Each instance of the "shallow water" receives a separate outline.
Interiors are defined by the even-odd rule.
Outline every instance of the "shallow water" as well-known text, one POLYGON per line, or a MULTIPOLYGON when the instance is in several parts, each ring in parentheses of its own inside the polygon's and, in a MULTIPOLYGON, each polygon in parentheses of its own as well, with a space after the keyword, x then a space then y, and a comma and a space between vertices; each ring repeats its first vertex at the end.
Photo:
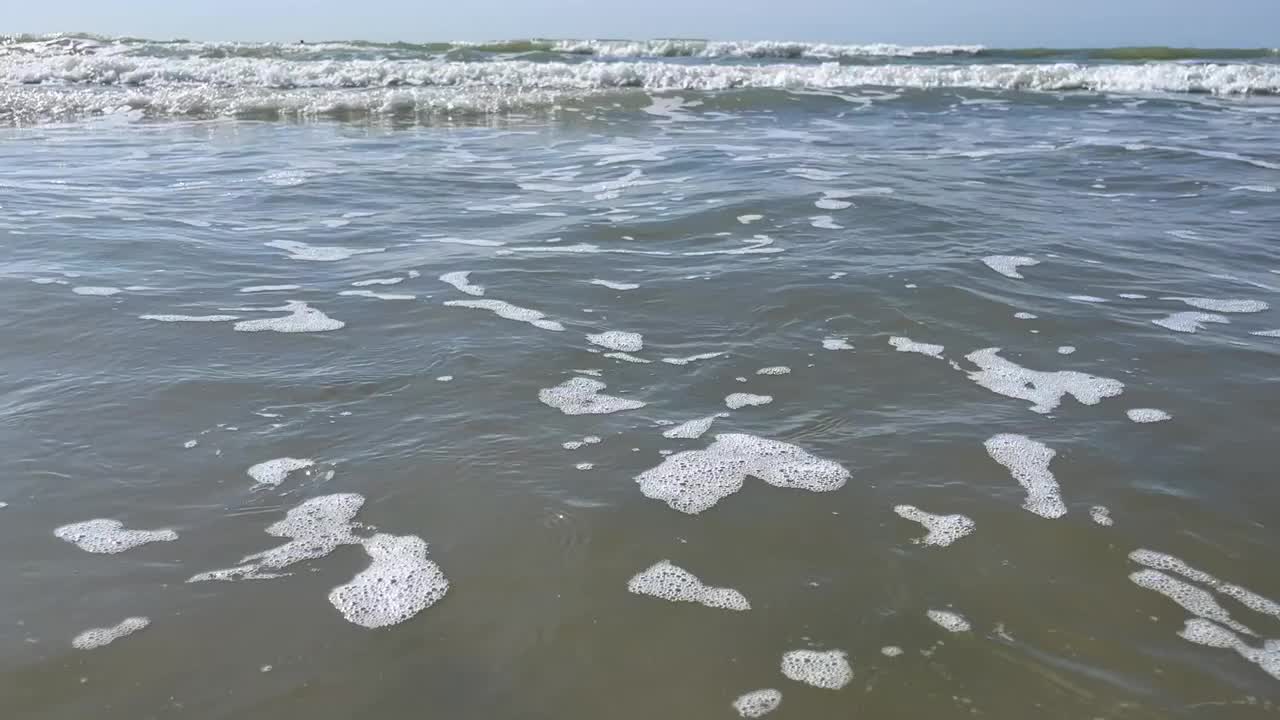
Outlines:
POLYGON ((1280 110, 1267 98, 990 91, 975 88, 649 92, 632 88, 561 104, 556 111, 471 116, 465 123, 363 117, 360 123, 161 118, 142 110, 89 118, 83 111, 0 134, 0 708, 5 718, 711 718, 736 716, 732 702, 754 689, 782 690, 782 705, 770 717, 1269 718, 1276 713, 1280 619, 1249 595, 1249 605, 1229 584, 1277 599, 1274 459, 1280 110), (447 595, 391 627, 372 629, 345 620, 328 594, 368 566, 373 532, 420 536, 448 583, 447 595), (272 571, 284 578, 186 583, 288 540, 265 531, 299 503, 338 492, 365 498, 350 531, 333 533, 331 553, 272 571), (698 514, 679 512, 635 478, 692 457, 665 454, 741 445, 742 434, 796 448, 760 460, 714 450, 692 456, 696 489, 710 477, 726 477, 726 492, 698 514), (709 588, 738 590, 751 609, 738 612, 629 592, 628 581, 666 558, 709 588), (127 530, 174 530, 178 539, 86 553, 55 535, 57 528, 97 518, 118 519, 127 530), (853 679, 839 691, 783 676, 782 655, 795 650, 845 651, 853 679), (1174 587, 1145 573, 1138 549, 1167 553, 1209 577, 1157 570, 1204 591, 1177 595, 1187 608, 1150 587, 1174 587), (1183 639, 1184 621, 1205 618, 1235 632, 1249 652, 1183 639), (966 515, 973 529, 938 545, 922 523, 896 514, 966 515), (151 622, 108 645, 82 650, 72 639, 138 616, 151 622), (547 402, 545 392, 581 376, 596 394, 547 402), (677 424, 713 418, 699 438, 665 436, 677 424), (772 397, 727 408, 731 394, 772 397))

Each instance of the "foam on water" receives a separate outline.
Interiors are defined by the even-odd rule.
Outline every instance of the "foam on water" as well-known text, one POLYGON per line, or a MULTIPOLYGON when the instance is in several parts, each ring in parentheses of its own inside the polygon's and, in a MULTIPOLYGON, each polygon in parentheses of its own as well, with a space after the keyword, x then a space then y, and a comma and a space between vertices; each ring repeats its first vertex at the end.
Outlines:
POLYGON ((547 316, 543 312, 517 306, 501 300, 484 299, 486 300, 453 300, 444 302, 444 306, 486 310, 492 312, 502 318, 525 322, 542 329, 559 332, 565 329, 559 322, 543 319, 547 316))
POLYGON ((1014 316, 1015 319, 1028 320, 1037 319, 1039 316, 1029 312, 1021 311, 1015 313, 1014 316))
POLYGON ((736 589, 707 586, 690 572, 673 564, 668 560, 662 560, 630 579, 627 585, 628 590, 635 594, 647 595, 673 602, 695 602, 711 608, 739 611, 749 610, 751 606, 747 599, 736 589))
POLYGON ((138 317, 141 319, 162 322, 190 322, 199 323, 226 322, 239 319, 239 316, 231 315, 191 315, 169 314, 159 314, 157 315, 142 315, 138 317))
POLYGON ((1174 573, 1193 581, 1207 585, 1222 594, 1233 598, 1254 611, 1280 618, 1280 604, 1240 586, 1223 582, 1214 576, 1187 565, 1184 561, 1170 555, 1146 549, 1139 549, 1130 553, 1129 558, 1135 562, 1150 568, 1174 573))
POLYGON ((1032 402, 1031 411, 1046 414, 1057 408, 1065 396, 1070 395, 1083 405, 1096 405, 1103 399, 1120 395, 1125 387, 1120 381, 1073 371, 1035 371, 1020 366, 999 356, 1000 348, 986 348, 969 353, 966 358, 980 369, 968 373, 968 377, 979 385, 999 394, 1032 402))
POLYGON ((1026 491, 1023 508, 1044 518, 1059 518, 1066 514, 1067 509, 1061 498, 1058 482, 1048 467, 1056 452, 1044 444, 1022 435, 1012 434, 998 434, 985 441, 985 449, 994 460, 1008 469, 1012 475, 1026 491))
POLYGON ((725 397, 725 403, 728 408, 733 409, 738 409, 748 406, 759 406, 771 403, 773 400, 772 396, 747 393, 733 393, 725 397))
POLYGON ((541 402, 568 415, 595 414, 606 414, 637 409, 646 406, 645 402, 612 396, 599 392, 608 386, 603 382, 592 378, 576 376, 551 388, 540 389, 538 396, 541 402))
POLYGON ((334 331, 345 327, 345 322, 333 319, 304 302, 298 301, 289 301, 286 306, 276 309, 287 311, 291 314, 282 317, 240 321, 235 324, 234 329, 241 332, 262 332, 266 331, 282 333, 305 333, 334 331))
POLYGON ((991 269, 1007 277, 1017 279, 1023 279, 1023 275, 1018 272, 1018 268, 1033 266, 1040 264, 1038 260, 1025 256, 997 255, 982 257, 981 261, 991 269))
POLYGON ((684 357, 666 357, 662 358, 662 362, 674 365, 684 365, 703 360, 712 359, 724 355, 724 352, 710 352, 684 357))
POLYGON ((385 252, 385 248, 378 248, 360 249, 337 246, 318 246, 299 241, 283 240, 272 240, 263 244, 267 246, 287 251, 289 259, 325 262, 332 262, 344 260, 359 255, 385 252))
POLYGON ((1256 634, 1247 627, 1231 618, 1229 613, 1219 605, 1209 592, 1193 585, 1153 569, 1147 569, 1130 574, 1130 580, 1138 586, 1160 593, 1198 617, 1213 620, 1236 631, 1252 635, 1256 634))
POLYGON ((562 443, 562 447, 567 450, 575 450, 587 445, 602 443, 602 439, 598 436, 586 436, 579 440, 567 441, 562 443))
POLYGON ((1222 299, 1177 297, 1175 298, 1162 298, 1168 300, 1176 300, 1198 309, 1218 313, 1252 313, 1261 312, 1270 308, 1269 304, 1263 301, 1242 299, 1222 299))
POLYGON ((837 224, 831 215, 821 215, 810 218, 810 223, 813 227, 821 229, 829 229, 834 230, 843 229, 844 226, 837 224))
POLYGON ((917 353, 940 359, 945 348, 941 345, 923 343, 915 342, 906 337, 894 336, 889 339, 889 344, 895 348, 898 352, 904 352, 917 353))
POLYGON ((737 216, 736 220, 743 225, 747 225, 760 220, 765 216, 757 214, 744 214, 737 216))
POLYGON ((603 354, 603 357, 620 360, 627 362, 638 364, 648 364, 653 361, 623 352, 610 352, 603 354))
POLYGON ((1146 299, 1149 297, 1143 294, 1127 293, 1120 293, 1118 297, 1125 299, 1146 299))
POLYGON ((853 672, 845 652, 837 650, 824 651, 804 650, 793 650, 784 654, 781 663, 781 671, 784 676, 794 681, 825 689, 837 690, 843 688, 852 680, 853 672))
POLYGON ((1087 295, 1070 295, 1068 299, 1079 302, 1097 304, 1109 302, 1106 298, 1102 298, 1097 296, 1087 295))
POLYGON ((470 271, 456 271, 445 273, 439 276, 440 280, 454 287, 458 290, 466 294, 474 296, 483 296, 485 292, 484 287, 470 282, 469 279, 470 271))
POLYGON ((1108 527, 1112 526, 1114 522, 1110 514, 1110 510, 1105 506, 1097 505, 1090 508, 1090 517, 1095 523, 1101 526, 1108 527))
POLYGON ((827 337, 822 340, 822 347, 826 350, 853 350, 854 346, 848 342, 846 337, 827 337))
POLYGON ((1274 678, 1280 679, 1280 640, 1265 640, 1262 648, 1256 648, 1247 644, 1234 633, 1202 618, 1193 618, 1185 621, 1183 629, 1177 634, 1182 638, 1194 643, 1211 647, 1233 649, 1243 658, 1259 667, 1274 678))
POLYGON ((791 368, 787 366, 771 366, 769 367, 764 367, 757 370, 756 375, 785 375, 791 373, 791 368))
POLYGON ((743 434, 720 434, 707 449, 685 451, 666 457, 661 464, 638 475, 636 479, 644 496, 665 502, 672 508, 688 514, 696 514, 711 508, 722 499, 738 491, 748 476, 756 477, 776 487, 804 489, 814 492, 827 492, 836 490, 843 486, 850 476, 849 471, 835 462, 821 459, 794 445, 743 434))
POLYGON ((643 336, 638 333, 619 331, 607 331, 600 333, 587 335, 586 339, 592 344, 611 350, 628 353, 637 352, 643 349, 643 336))
POLYGON ((123 552, 153 542, 170 542, 178 539, 178 535, 173 529, 145 530, 124 530, 123 523, 117 520, 100 518, 61 526, 55 529, 54 534, 58 538, 75 545, 86 552, 101 554, 113 554, 123 552))
POLYGON ((1177 332, 1188 333, 1194 333, 1198 330, 1204 329, 1206 323, 1228 324, 1229 320, 1224 316, 1219 314, 1189 311, 1174 313, 1165 318, 1151 321, 1157 325, 1177 332))
POLYGON ((891 646, 885 646, 881 648, 881 654, 887 657, 898 657, 904 653, 901 647, 889 645, 891 646))
POLYGON ((948 631, 954 633, 971 631, 971 626, 968 620, 956 612, 943 610, 934 610, 932 609, 927 611, 927 617, 934 623, 948 631))
POLYGON ((268 292, 291 291, 301 289, 301 285, 283 284, 281 285, 266 285, 250 286, 244 287, 239 290, 240 293, 257 293, 268 292))
POLYGON ((118 294, 121 292, 120 288, 107 286, 76 286, 72 288, 72 292, 79 295, 88 296, 110 296, 118 294))
POLYGON ((275 486, 281 484, 286 478, 289 473, 302 469, 311 467, 315 465, 314 460, 288 457, 281 457, 256 464, 247 469, 247 473, 256 483, 275 486))
POLYGON ((896 505, 894 511, 902 518, 919 523, 927 529, 926 537, 913 539, 913 543, 945 547, 973 532, 976 526, 972 519, 961 514, 939 515, 927 513, 912 505, 896 505))
POLYGON ((592 279, 588 281, 591 284, 602 286, 613 290, 624 291, 633 290, 639 288, 640 284, 617 282, 600 279, 592 279))
POLYGON ((449 583, 437 564, 427 558, 428 545, 419 537, 412 535, 399 536, 381 533, 360 541, 370 559, 370 566, 355 575, 348 583, 334 588, 329 594, 329 601, 349 622, 368 628, 378 628, 402 623, 439 601, 448 591, 449 583))
POLYGON ((363 297, 381 300, 413 300, 417 298, 414 294, 391 293, 381 293, 369 290, 361 289, 359 290, 344 290, 337 293, 341 296, 348 296, 363 297))
POLYGON ((669 439, 697 439, 709 429, 717 418, 722 417, 721 413, 688 421, 670 428, 663 432, 663 436, 669 439))
POLYGON ((782 693, 775 689, 759 689, 741 695, 731 704, 734 709, 742 718, 758 718, 768 714, 775 710, 780 706, 782 699, 782 693))
POLYGON ((127 617, 115 626, 87 630, 77 635, 72 641, 72 646, 77 649, 87 650, 101 647, 146 628, 150 623, 150 619, 146 617, 127 617))
POLYGON ((1127 418, 1136 423, 1153 423, 1165 421, 1172 419, 1170 414, 1162 410, 1150 408, 1134 408, 1126 411, 1127 418))
POLYGON ((357 281, 350 283, 354 287, 387 286, 396 285, 401 283, 406 279, 401 277, 388 277, 384 278, 374 278, 357 281))
POLYGON ((1274 329, 1272 330, 1254 331, 1249 334, 1251 335, 1265 337, 1280 337, 1280 329, 1274 329))
POLYGON ((1058 354, 1064 355, 1068 355, 1073 354, 1076 350, 1075 346, 1065 345, 1063 346, 1059 346, 1057 349, 1058 354))

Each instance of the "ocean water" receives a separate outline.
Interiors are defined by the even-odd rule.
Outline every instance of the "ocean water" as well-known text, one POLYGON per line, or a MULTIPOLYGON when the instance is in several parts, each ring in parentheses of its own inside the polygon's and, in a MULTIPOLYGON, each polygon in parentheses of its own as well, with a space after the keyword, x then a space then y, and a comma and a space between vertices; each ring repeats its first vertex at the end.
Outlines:
POLYGON ((1280 346, 1280 60, 1274 51, 1143 48, 1054 50, 661 41, 527 41, 482 45, 193 43, 67 35, 0 40, 0 300, 0 716, 7 718, 727 718, 737 717, 1272 718, 1280 709, 1280 501, 1273 453, 1280 346))

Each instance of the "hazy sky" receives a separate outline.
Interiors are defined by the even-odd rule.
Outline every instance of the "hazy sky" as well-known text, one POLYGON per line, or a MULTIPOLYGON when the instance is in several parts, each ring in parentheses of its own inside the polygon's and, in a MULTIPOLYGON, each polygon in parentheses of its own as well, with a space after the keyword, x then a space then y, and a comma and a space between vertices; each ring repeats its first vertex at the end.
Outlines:
POLYGON ((148 37, 241 40, 354 39, 422 41, 502 39, 532 37, 616 38, 689 37, 909 43, 979 43, 994 46, 1089 46, 1145 44, 1256 47, 1280 47, 1280 0, 304 0, 9 0, 0 16, 0 33, 74 30, 148 37))

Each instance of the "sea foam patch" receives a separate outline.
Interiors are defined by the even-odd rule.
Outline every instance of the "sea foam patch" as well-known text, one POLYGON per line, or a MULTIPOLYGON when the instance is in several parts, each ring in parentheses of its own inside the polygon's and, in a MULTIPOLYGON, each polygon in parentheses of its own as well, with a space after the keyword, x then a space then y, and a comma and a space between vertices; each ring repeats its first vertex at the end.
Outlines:
POLYGON ((1066 514, 1067 509, 1061 498, 1059 486, 1049 467, 1051 461, 1056 455, 1056 451, 1039 442, 1019 434, 998 434, 985 441, 985 447, 991 458, 1008 469, 1012 475, 1026 491, 1023 508, 1044 518, 1058 518, 1066 514))
POLYGON ((1027 369, 999 356, 1000 348, 986 348, 969 353, 965 358, 978 367, 979 371, 967 372, 970 379, 993 392, 1010 397, 1030 401, 1032 411, 1045 414, 1057 408, 1065 396, 1070 395, 1083 405, 1096 405, 1103 399, 1120 395, 1125 387, 1121 381, 1073 371, 1038 371, 1027 369))
POLYGON ((915 538, 912 542, 920 544, 945 547, 973 532, 976 526, 972 519, 962 514, 938 515, 925 512, 912 505, 896 505, 894 511, 902 518, 919 523, 925 527, 927 534, 922 538, 915 538))
POLYGON ((262 462, 251 466, 246 473, 257 483, 274 486, 282 483, 289 473, 316 465, 314 460, 289 457, 281 457, 262 462))
POLYGON ((501 300, 483 299, 485 300, 453 300, 444 302, 444 306, 486 310, 504 319, 514 320, 528 323, 539 328, 552 331, 564 331, 564 326, 558 322, 545 319, 545 314, 539 311, 521 307, 501 300))
POLYGON ((403 293, 387 293, 364 289, 358 289, 356 290, 344 290, 337 293, 341 296, 348 296, 363 297, 372 299, 397 301, 398 300, 412 300, 416 299, 416 295, 403 293))
POLYGON ((1191 311, 1173 313, 1165 318, 1151 321, 1157 325, 1176 332, 1187 333, 1194 333, 1205 328, 1207 323, 1226 324, 1230 322, 1226 317, 1220 314, 1191 311))
POLYGON ((1261 648, 1252 646, 1245 642, 1234 633, 1208 620, 1200 618, 1185 620, 1183 629, 1177 634, 1187 641, 1206 646, 1235 650, 1241 657, 1258 666, 1274 678, 1280 679, 1280 641, 1272 639, 1265 640, 1261 648))
POLYGON ((722 434, 706 449, 685 451, 666 457, 661 464, 638 475, 636 479, 644 496, 665 502, 673 509, 690 514, 703 512, 740 489, 747 476, 756 477, 776 487, 802 489, 814 492, 828 492, 841 488, 851 475, 847 470, 837 463, 819 458, 794 445, 744 434, 722 434))
POLYGON ((605 332, 586 335, 586 339, 592 344, 614 351, 626 353, 634 353, 643 349, 643 337, 639 333, 619 331, 607 331, 605 332))
POLYGON ((931 609, 927 611, 926 615, 933 622, 947 631, 955 633, 971 631, 971 625, 968 620, 958 613, 952 611, 931 609))
POLYGON ((605 287, 613 290, 624 291, 634 290, 640 288, 639 284, 612 281, 594 278, 588 281, 591 284, 605 287))
POLYGON ((1134 408, 1126 411, 1126 415, 1132 422, 1139 423, 1154 423, 1166 421, 1173 419, 1171 415, 1163 410, 1151 408, 1134 408))
POLYGON ((821 342, 823 349, 832 351, 841 350, 853 350, 855 346, 851 345, 846 337, 840 337, 830 336, 823 339, 821 342))
POLYGON ((331 318, 319 310, 311 307, 306 302, 296 301, 289 301, 285 306, 272 309, 278 311, 286 311, 290 314, 280 317, 239 321, 234 326, 235 331, 245 332, 311 333, 335 331, 345 327, 345 322, 331 318))
POLYGON ((108 286, 76 286, 72 288, 72 292, 78 295, 89 296, 110 296, 118 294, 122 291, 120 288, 108 286))
POLYGON ((601 393, 607 386, 604 382, 591 378, 576 376, 554 387, 540 390, 538 396, 541 402, 568 415, 595 414, 606 414, 637 409, 646 406, 645 402, 617 397, 601 393))
POLYGON ((54 534, 58 538, 75 545, 86 552, 101 554, 111 554, 123 552, 153 542, 170 542, 178 539, 178 534, 173 529, 145 530, 133 530, 125 529, 122 522, 117 520, 100 518, 61 526, 55 529, 54 534))
POLYGON ((662 358, 662 362, 669 364, 682 366, 703 360, 712 359, 719 357, 725 354, 724 352, 708 352, 685 357, 666 357, 662 358))
POLYGON ((894 336, 889 339, 889 344, 895 348, 898 352, 908 352, 921 354, 939 359, 942 359, 942 354, 945 348, 941 345, 915 342, 906 337, 894 336))
POLYGON ((837 690, 843 688, 852 680, 853 672, 845 652, 837 650, 824 651, 804 650, 795 650, 784 653, 781 663, 781 671, 784 676, 794 681, 825 689, 837 690))
POLYGON ((992 255, 981 258, 982 262, 988 267, 996 272, 1009 278, 1020 279, 1024 277, 1017 268, 1034 266, 1040 264, 1038 260, 1026 256, 992 255))
POLYGON ((747 393, 733 393, 725 397, 725 403, 728 408, 733 409, 738 409, 749 406, 760 406, 772 403, 774 397, 767 395, 762 395, 747 393))
POLYGON ((627 588, 631 593, 651 596, 673 602, 693 602, 712 608, 739 611, 749 610, 751 606, 746 597, 736 589, 708 586, 690 572, 673 564, 668 560, 662 560, 628 580, 627 588))
POLYGON ((1130 580, 1136 585, 1162 594, 1194 615, 1226 626, 1238 632, 1255 635, 1248 627, 1232 619, 1227 610, 1220 605, 1208 591, 1154 569, 1147 569, 1130 574, 1130 580))
POLYGON ((780 706, 782 699, 782 693, 775 689, 760 689, 745 693, 737 698, 732 704, 735 711, 743 718, 758 718, 768 714, 775 710, 780 706))
POLYGON ((1269 304, 1263 301, 1243 299, 1218 299, 1189 297, 1169 297, 1161 299, 1178 301, 1195 308, 1216 313, 1257 313, 1269 309, 1269 304))
POLYGON ((370 559, 370 565, 358 573, 347 583, 334 588, 329 595, 329 601, 348 621, 366 628, 378 628, 402 623, 439 601, 447 593, 449 582, 437 564, 427 558, 428 544, 415 535, 398 536, 382 533, 361 541, 370 559))
POLYGON ((144 629, 150 625, 150 619, 146 617, 127 617, 115 626, 87 630, 77 635, 72 641, 72 646, 77 649, 88 650, 101 647, 144 629))
POLYGON ((457 271, 445 273, 439 276, 440 280, 454 287, 458 290, 466 294, 474 296, 482 296, 486 293, 484 287, 469 281, 470 271, 457 271))
POLYGON ((140 319, 159 322, 176 323, 182 322, 201 323, 210 323, 234 321, 239 319, 239 316, 214 314, 210 315, 155 314, 139 315, 140 319))
POLYGON ((700 437, 710 428, 716 419, 723 416, 723 413, 687 421, 666 430, 662 433, 663 437, 671 439, 696 439, 700 437))
POLYGON ((286 240, 274 240, 264 243, 265 246, 287 251, 289 259, 324 262, 332 262, 345 260, 358 255, 380 253, 385 252, 385 248, 376 248, 360 249, 337 246, 323 246, 311 245, 305 242, 286 240))
POLYGON ((785 375, 791 373, 791 368, 787 366, 770 366, 761 368, 756 371, 756 375, 763 375, 767 376, 774 375, 785 375))

